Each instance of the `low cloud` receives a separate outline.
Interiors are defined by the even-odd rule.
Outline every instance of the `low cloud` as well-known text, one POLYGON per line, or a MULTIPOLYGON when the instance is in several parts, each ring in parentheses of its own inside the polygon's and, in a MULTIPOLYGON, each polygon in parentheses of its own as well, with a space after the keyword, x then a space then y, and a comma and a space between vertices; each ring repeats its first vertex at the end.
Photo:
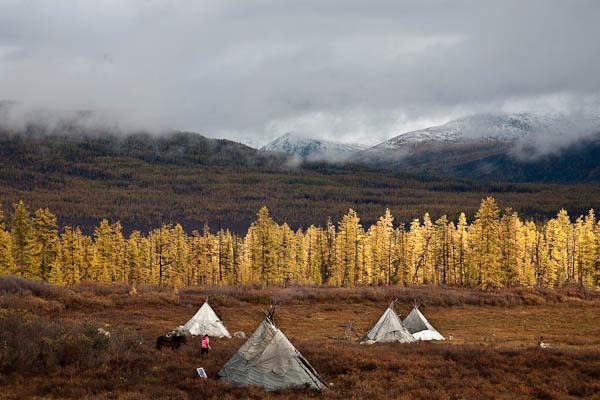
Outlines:
POLYGON ((31 119, 61 120, 73 110, 94 110, 83 118, 85 124, 98 124, 122 130, 138 129, 160 131, 168 128, 195 131, 209 136, 234 138, 258 146, 290 130, 327 139, 372 144, 406 131, 423 128, 476 112, 525 111, 545 104, 575 116, 582 109, 598 108, 600 57, 600 3, 594 0, 567 2, 558 0, 438 1, 405 1, 311 0, 292 4, 266 0, 181 2, 114 0, 99 2, 77 1, 68 2, 7 0, 0 3, 0 98, 22 105, 23 112, 13 110, 11 125, 31 119))
POLYGON ((122 135, 140 132, 159 134, 169 131, 168 127, 161 127, 159 123, 150 123, 139 120, 134 116, 117 112, 113 110, 65 110, 49 108, 33 108, 19 103, 7 101, 0 101, 0 128, 10 132, 38 132, 44 134, 66 134, 83 133, 89 135, 95 134, 100 135, 105 134, 122 135))
POLYGON ((585 139, 595 139, 600 138, 600 114, 597 115, 574 113, 563 115, 552 115, 549 119, 548 125, 532 131, 529 135, 516 143, 513 149, 512 154, 521 160, 532 161, 544 156, 558 154, 564 149, 585 139))

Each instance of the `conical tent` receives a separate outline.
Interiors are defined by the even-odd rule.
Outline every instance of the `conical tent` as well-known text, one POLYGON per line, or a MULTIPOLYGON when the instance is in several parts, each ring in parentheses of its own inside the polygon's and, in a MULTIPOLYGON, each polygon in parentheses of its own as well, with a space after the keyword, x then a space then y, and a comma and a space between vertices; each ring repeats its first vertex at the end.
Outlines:
POLYGON ((416 304, 413 309, 405 319, 403 322, 405 326, 414 337, 417 340, 423 341, 438 340, 445 340, 445 338, 434 328, 420 311, 416 304))
POLYGON ((245 343, 223 367, 219 372, 219 376, 226 381, 239 386, 255 385, 270 390, 279 390, 292 387, 306 387, 319 390, 326 388, 326 384, 318 375, 314 369, 278 328, 272 322, 268 316, 245 343))
POLYGON ((376 342, 392 342, 409 343, 415 340, 409 331, 404 326, 400 318, 393 309, 393 302, 386 310, 370 331, 361 339, 361 343, 366 343, 368 344, 376 342))
POLYGON ((221 338, 225 337, 231 339, 231 335, 214 311, 206 301, 197 312, 182 328, 182 330, 190 333, 190 334, 195 336, 200 335, 207 335, 213 337, 221 338))

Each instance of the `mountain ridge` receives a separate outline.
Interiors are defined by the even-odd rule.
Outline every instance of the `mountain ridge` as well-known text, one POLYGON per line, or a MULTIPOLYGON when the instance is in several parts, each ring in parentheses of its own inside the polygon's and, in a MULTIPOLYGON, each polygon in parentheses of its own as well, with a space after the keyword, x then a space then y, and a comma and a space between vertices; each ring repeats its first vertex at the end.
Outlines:
POLYGON ((260 150, 274 152, 280 152, 301 158, 308 161, 333 161, 337 162, 349 160, 354 154, 367 148, 367 146, 356 144, 349 144, 306 136, 292 132, 288 132, 263 146, 260 150))
POLYGON ((600 181, 600 175, 596 172, 600 167, 600 141, 600 116, 579 120, 573 120, 561 115, 520 113, 516 114, 481 114, 460 118, 441 125, 401 134, 356 154, 353 161, 387 170, 485 180, 562 182, 579 181, 600 181), (571 171, 565 175, 563 169, 571 171), (581 170, 573 169, 574 164, 581 170))
POLYGON ((583 134, 591 131, 600 132, 600 117, 592 117, 582 121, 574 121, 557 115, 520 114, 483 114, 461 118, 442 125, 401 134, 370 148, 317 139, 290 132, 259 149, 227 139, 215 139, 191 132, 172 131, 160 135, 141 132, 134 133, 114 132, 110 130, 93 128, 69 122, 49 127, 32 123, 19 132, 0 127, 0 133, 3 137, 3 147, 0 151, 8 159, 12 158, 11 150, 19 141, 31 146, 43 145, 50 156, 43 159, 46 168, 55 169, 65 160, 89 159, 95 155, 130 156, 151 162, 181 163, 200 165, 257 167, 282 170, 309 167, 310 163, 348 164, 349 168, 358 165, 377 170, 399 173, 511 182, 555 182, 559 183, 600 182, 600 134, 583 134), (52 135, 52 140, 41 140, 52 135))

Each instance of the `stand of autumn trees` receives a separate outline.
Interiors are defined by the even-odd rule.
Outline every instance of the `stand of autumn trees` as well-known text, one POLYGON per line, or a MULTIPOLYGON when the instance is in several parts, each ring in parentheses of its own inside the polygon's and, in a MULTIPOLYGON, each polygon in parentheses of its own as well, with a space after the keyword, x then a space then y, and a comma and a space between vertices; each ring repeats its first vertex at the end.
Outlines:
POLYGON ((224 229, 212 234, 207 227, 201 232, 186 233, 180 225, 164 225, 144 235, 136 230, 126 238, 120 224, 102 220, 90 238, 75 227, 64 227, 59 234, 56 217, 47 209, 40 209, 31 214, 24 202, 14 204, 12 215, 6 220, 0 211, 0 274, 12 274, 62 285, 76 284, 80 282, 120 282, 135 285, 159 285, 180 286, 204 284, 223 285, 270 284, 351 285, 396 285, 423 284, 447 286, 494 287, 529 286, 556 287, 571 285, 596 289, 600 284, 600 225, 593 211, 572 221, 564 209, 546 223, 522 220, 510 208, 502 212, 493 198, 485 198, 470 224, 462 213, 457 221, 449 221, 445 215, 433 222, 426 213, 422 220, 416 219, 409 224, 396 224, 389 211, 367 230, 361 225, 358 215, 351 209, 335 226, 329 221, 325 227, 311 226, 307 229, 294 231, 286 224, 279 225, 270 217, 266 206, 259 211, 256 219, 243 238, 224 229))

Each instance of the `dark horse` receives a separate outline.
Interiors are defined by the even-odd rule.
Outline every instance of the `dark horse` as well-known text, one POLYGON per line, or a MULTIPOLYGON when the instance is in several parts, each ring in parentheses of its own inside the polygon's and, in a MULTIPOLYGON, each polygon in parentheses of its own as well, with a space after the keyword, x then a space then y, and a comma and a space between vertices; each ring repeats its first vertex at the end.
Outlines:
POLYGON ((174 335, 172 336, 159 336, 156 341, 156 346, 157 350, 161 350, 163 346, 164 347, 171 347, 172 350, 178 349, 181 345, 187 343, 187 337, 180 335, 174 335))

